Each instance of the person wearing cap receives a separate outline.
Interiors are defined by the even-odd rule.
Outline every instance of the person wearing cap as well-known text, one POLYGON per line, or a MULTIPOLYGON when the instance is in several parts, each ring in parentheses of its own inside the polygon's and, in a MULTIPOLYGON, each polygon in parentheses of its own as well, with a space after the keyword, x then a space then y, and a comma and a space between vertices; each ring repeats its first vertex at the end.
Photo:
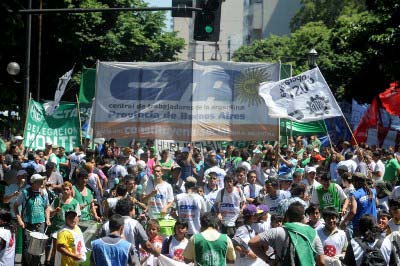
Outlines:
POLYGON ((337 224, 339 220, 339 214, 334 207, 326 207, 322 212, 322 216, 325 222, 324 226, 319 228, 317 231, 317 233, 322 243, 324 251, 324 257, 326 265, 341 265, 339 258, 344 256, 348 245, 346 234, 344 231, 337 228, 337 224))
POLYGON ((248 203, 254 203, 256 199, 259 195, 263 187, 257 184, 256 185, 257 178, 257 174, 255 170, 252 170, 247 173, 247 185, 243 187, 243 192, 245 196, 248 203))
POLYGON ((115 179, 118 178, 118 179, 122 179, 128 174, 125 166, 127 162, 128 158, 127 157, 123 155, 119 155, 117 158, 117 163, 115 164, 109 169, 107 173, 108 179, 107 189, 113 189, 115 186, 115 179))
POLYGON ((133 244, 126 240, 122 238, 124 230, 124 222, 125 218, 118 214, 114 214, 109 221, 109 226, 110 234, 106 236, 91 242, 92 249, 91 258, 90 256, 91 265, 104 266, 127 265, 131 266, 138 265, 139 260, 135 252, 135 248, 133 244), (116 256, 113 254, 119 254, 116 256))
POLYGON ((377 211, 383 211, 381 210, 388 211, 389 211, 389 207, 388 202, 389 204, 389 199, 391 195, 393 189, 391 183, 390 183, 383 181, 376 181, 375 184, 375 186, 377 194, 377 211))
POLYGON ((347 225, 351 220, 355 234, 358 235, 359 231, 358 223, 359 223, 361 217, 366 214, 372 215, 376 222, 377 217, 376 202, 376 190, 368 187, 367 182, 367 177, 360 173, 353 173, 352 177, 356 191, 352 192, 349 199, 350 205, 350 211, 342 220, 340 224, 340 229, 345 229, 347 225))
POLYGON ((316 176, 316 172, 317 172, 316 168, 311 166, 307 166, 305 169, 305 177, 302 181, 302 183, 306 185, 307 189, 307 194, 311 197, 316 189, 321 185, 316 179, 315 181, 316 176))
POLYGON ((221 228, 221 232, 228 235, 228 236, 233 237, 235 229, 235 225, 236 221, 246 204, 246 200, 243 193, 240 188, 234 186, 234 180, 232 176, 226 175, 224 179, 225 187, 219 191, 215 200, 214 209, 218 214, 218 218, 219 218, 222 224, 221 228))
POLYGON ((345 215, 347 209, 348 203, 347 197, 340 185, 332 182, 328 174, 325 173, 320 176, 321 187, 320 185, 311 196, 310 203, 317 205, 319 205, 321 211, 328 207, 334 207, 336 210, 336 212, 340 212, 345 215), (342 208, 343 205, 343 210, 342 208))
POLYGON ((255 222, 256 218, 262 211, 258 210, 256 206, 252 204, 248 204, 243 210, 242 217, 243 221, 243 225, 237 228, 234 236, 232 239, 232 241, 236 251, 236 258, 235 265, 247 265, 249 266, 255 264, 260 265, 264 264, 253 252, 248 245, 249 240, 255 236, 256 234, 252 227, 253 223, 255 222))
POLYGON ((257 211, 256 218, 254 222, 251 226, 251 227, 255 232, 256 235, 266 231, 270 229, 271 227, 271 214, 269 214, 269 208, 268 206, 264 204, 261 204, 257 206, 257 211))
MULTIPOLYGON (((51 224, 50 219, 50 213, 49 202, 47 194, 41 189, 45 178, 39 174, 35 174, 30 177, 31 187, 22 190, 13 206, 19 226, 25 230, 23 245, 23 250, 26 251, 28 246, 28 240, 31 232, 39 232, 43 233, 45 229, 45 223, 48 227, 51 224)), ((26 253, 22 253, 27 256, 23 256, 23 262, 27 263, 31 261, 31 259, 37 263, 40 257, 36 256, 32 256, 26 253)))
POLYGON ((206 181, 207 179, 206 184, 203 188, 204 190, 204 197, 206 204, 207 212, 210 212, 213 208, 219 189, 218 186, 217 178, 217 173, 213 172, 210 172, 206 177, 205 175, 206 181))
POLYGON ((290 192, 282 191, 284 190, 279 190, 279 184, 277 179, 275 178, 271 178, 267 180, 266 179, 264 189, 260 194, 258 201, 259 203, 267 205, 271 214, 275 214, 278 212, 278 208, 279 204, 282 200, 287 199, 291 197, 290 192))
POLYGON ((15 221, 16 217, 13 206, 22 190, 26 189, 31 186, 27 184, 27 172, 24 170, 18 170, 17 174, 17 182, 9 185, 6 187, 5 192, 3 199, 3 203, 5 204, 9 204, 10 208, 10 210, 11 216, 15 221))
POLYGON ((200 222, 200 218, 202 214, 206 212, 206 204, 203 198, 198 194, 194 190, 197 182, 196 178, 189 176, 186 180, 184 184, 185 190, 187 192, 176 195, 176 207, 178 218, 188 223, 189 227, 188 228, 188 236, 199 233, 201 228, 200 222))
POLYGON ((278 172, 278 174, 279 188, 284 191, 289 192, 293 181, 292 172, 291 174, 291 169, 286 167, 281 167, 278 172))
POLYGON ((201 215, 201 222, 202 232, 194 235, 190 238, 187 246, 183 253, 184 258, 184 262, 188 264, 193 262, 197 265, 217 265, 224 266, 228 263, 234 263, 236 259, 236 255, 234 249, 231 238, 224 234, 219 233, 219 220, 215 213, 208 212, 201 215))
POLYGON ((208 160, 208 163, 210 167, 206 171, 205 169, 204 176, 205 176, 209 175, 211 172, 215 172, 217 175, 217 180, 218 188, 220 189, 224 188, 224 179, 226 175, 227 174, 225 170, 219 167, 218 166, 218 162, 216 158, 212 158, 208 160))
POLYGON ((347 141, 343 141, 341 147, 342 145, 342 148, 340 152, 341 155, 345 156, 347 153, 352 151, 350 143, 347 141))
POLYGON ((63 228, 58 231, 57 237, 56 248, 55 261, 54 266, 78 266, 82 262, 86 262, 86 256, 87 250, 85 245, 85 241, 82 233, 78 225, 79 219, 78 214, 75 209, 65 210, 65 224, 63 228))
POLYGON ((148 216, 152 219, 156 219, 163 218, 170 214, 170 208, 173 206, 174 200, 172 185, 162 179, 163 175, 162 168, 159 164, 154 167, 154 178, 152 178, 148 181, 147 186, 142 198, 142 202, 147 203, 148 211, 148 216))

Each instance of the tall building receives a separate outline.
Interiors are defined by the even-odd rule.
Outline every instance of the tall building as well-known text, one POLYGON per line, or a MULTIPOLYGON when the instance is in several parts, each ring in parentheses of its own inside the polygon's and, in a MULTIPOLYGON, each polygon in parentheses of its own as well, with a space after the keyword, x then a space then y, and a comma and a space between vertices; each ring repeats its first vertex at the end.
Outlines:
POLYGON ((300 7, 300 0, 225 0, 222 4, 220 40, 217 45, 215 43, 195 41, 193 38, 194 18, 173 18, 173 31, 178 31, 178 36, 185 39, 186 45, 180 56, 180 60, 218 60, 229 61, 234 51, 243 45, 248 45, 258 39, 266 38, 271 34, 279 35, 290 34, 289 26, 290 20, 300 7))

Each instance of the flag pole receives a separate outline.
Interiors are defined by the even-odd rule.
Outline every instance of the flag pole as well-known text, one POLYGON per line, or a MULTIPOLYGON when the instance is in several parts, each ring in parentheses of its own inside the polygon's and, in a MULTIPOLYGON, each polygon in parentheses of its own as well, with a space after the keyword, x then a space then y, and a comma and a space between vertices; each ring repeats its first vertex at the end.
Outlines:
POLYGON ((76 96, 77 106, 78 116, 80 131, 80 142, 82 146, 82 126, 81 122, 80 109, 79 99, 77 93, 76 96))

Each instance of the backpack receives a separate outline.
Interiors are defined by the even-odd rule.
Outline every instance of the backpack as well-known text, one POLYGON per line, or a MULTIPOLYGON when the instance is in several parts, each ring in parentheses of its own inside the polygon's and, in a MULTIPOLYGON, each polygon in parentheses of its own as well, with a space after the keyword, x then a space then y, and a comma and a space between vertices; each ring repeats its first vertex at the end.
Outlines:
POLYGON ((390 261, 390 265, 400 266, 400 235, 394 235, 392 238, 392 249, 390 261))
POLYGON ((379 239, 377 243, 372 247, 370 247, 360 238, 357 237, 353 239, 360 245, 360 246, 364 252, 364 254, 362 260, 361 266, 386 266, 387 264, 380 249, 383 242, 383 239, 379 239))

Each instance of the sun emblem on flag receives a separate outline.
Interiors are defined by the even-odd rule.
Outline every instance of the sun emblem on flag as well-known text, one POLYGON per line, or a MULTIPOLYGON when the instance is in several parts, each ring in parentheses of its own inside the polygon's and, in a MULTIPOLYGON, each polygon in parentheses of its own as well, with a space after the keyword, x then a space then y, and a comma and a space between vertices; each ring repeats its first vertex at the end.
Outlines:
POLYGON ((328 106, 329 101, 326 97, 317 95, 315 95, 315 97, 310 96, 310 101, 307 101, 308 106, 307 108, 310 112, 310 114, 314 114, 316 116, 324 115, 329 113, 329 108, 330 110, 329 104, 328 106))
POLYGON ((263 102, 262 98, 258 95, 259 84, 263 82, 270 81, 271 79, 271 74, 268 69, 262 68, 248 68, 243 71, 235 78, 234 87, 234 91, 235 99, 241 103, 246 103, 250 106, 253 105, 257 106, 263 102))

